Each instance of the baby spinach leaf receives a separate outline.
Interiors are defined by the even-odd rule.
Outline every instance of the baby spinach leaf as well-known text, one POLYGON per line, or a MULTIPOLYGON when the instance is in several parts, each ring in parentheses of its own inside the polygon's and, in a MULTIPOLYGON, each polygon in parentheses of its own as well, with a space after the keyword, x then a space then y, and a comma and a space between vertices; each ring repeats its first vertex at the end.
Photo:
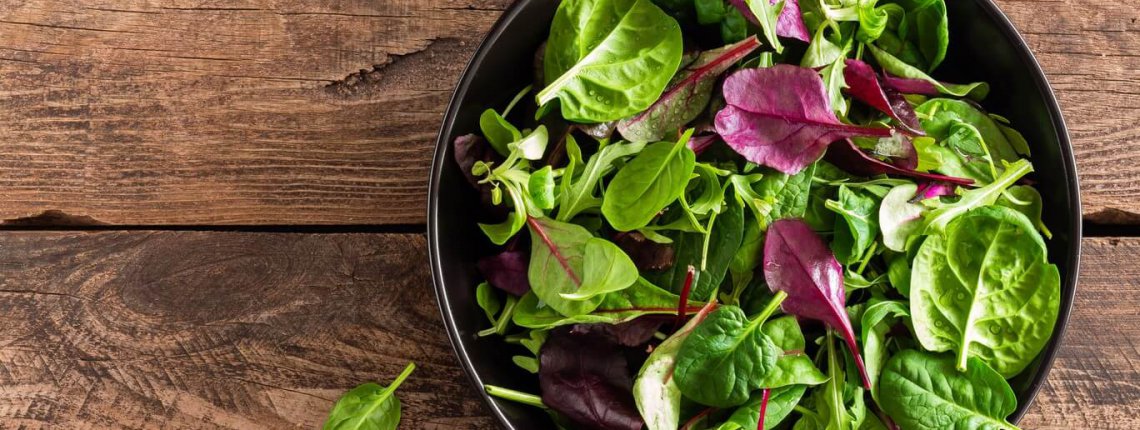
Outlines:
POLYGON ((879 230, 878 215, 879 209, 879 201, 874 195, 854 190, 841 184, 838 188, 838 201, 830 200, 825 205, 839 216, 836 220, 831 248, 837 258, 841 263, 850 264, 861 260, 864 254, 876 240, 879 230))
POLYGON ((888 261, 888 277, 891 284, 903 297, 910 297, 911 273, 910 261, 906 254, 898 254, 888 261))
MULTIPOLYGON (((806 391, 806 386, 788 386, 780 388, 771 389, 767 405, 764 412, 763 430, 770 430, 775 428, 790 415, 806 391)), ((751 430, 759 428, 760 406, 763 399, 762 393, 751 396, 749 401, 737 408, 726 421, 716 428, 716 430, 751 430)))
POLYGON ((783 292, 789 294, 782 304, 782 309, 789 314, 821 321, 843 336, 863 377, 865 388, 870 386, 865 373, 851 323, 845 308, 846 299, 842 268, 823 241, 801 220, 786 219, 774 222, 767 233, 764 255, 764 273, 770 289, 774 292, 783 292))
POLYGON ((888 357, 888 349, 886 343, 886 337, 893 325, 900 321, 907 321, 909 317, 909 310, 907 302, 884 300, 870 305, 863 314, 861 323, 864 357, 868 375, 872 383, 871 393, 874 400, 879 403, 879 377, 888 357))
POLYGON ((643 111, 659 98, 680 65, 683 47, 681 31, 677 22, 649 0, 574 0, 561 2, 553 20, 544 58, 544 71, 548 86, 536 95, 539 106, 560 99, 562 116, 569 121, 588 123, 613 121, 643 111))
POLYGON ((1017 185, 1007 189, 998 200, 996 204, 1014 209, 1023 214, 1032 221, 1038 230, 1048 239, 1052 239, 1052 234, 1042 220, 1043 204, 1043 199, 1039 192, 1034 188, 1029 186, 1017 185))
POLYGON ((618 123, 617 127, 622 136, 629 141, 656 142, 676 133, 686 124, 692 121, 704 111, 710 99, 716 82, 723 73, 761 45, 756 37, 749 37, 743 41, 717 49, 704 52, 695 60, 678 73, 670 87, 652 106, 637 115, 624 119, 618 123))
POLYGON ((995 430, 1008 430, 1017 428, 1004 420, 1018 407, 1015 394, 1003 377, 977 358, 970 359, 964 373, 955 369, 954 357, 910 350, 906 350, 892 357, 883 371, 880 389, 881 407, 902 429, 929 430, 953 428, 995 430))
POLYGON ((782 352, 778 357, 775 365, 770 372, 763 376, 760 385, 765 388, 777 388, 795 385, 817 385, 826 381, 828 377, 818 370, 805 350, 805 341, 799 324, 794 316, 785 316, 764 323, 762 330, 782 352))
POLYGON ((401 403, 394 393, 397 388, 405 381, 415 368, 414 362, 409 364, 402 373, 386 388, 375 383, 365 383, 344 394, 334 405, 323 427, 324 430, 395 430, 400 422, 401 414, 401 403))
MULTIPOLYGON (((600 303, 592 313, 569 316, 562 315, 550 306, 543 304, 537 295, 532 292, 525 295, 520 299, 511 322, 521 327, 536 329, 544 329, 573 324, 618 324, 631 321, 639 317, 649 315, 673 315, 677 313, 677 305, 680 300, 679 296, 664 290, 643 279, 640 279, 629 288, 602 296, 600 303)), ((690 304, 687 312, 696 312, 700 309, 699 304, 690 304)))
POLYGON ((612 226, 619 231, 630 231, 645 227, 664 208, 675 201, 684 191, 695 169, 695 154, 686 145, 690 134, 686 133, 678 142, 659 142, 647 147, 616 174, 606 189, 602 204, 602 213, 612 226))
POLYGON ((849 125, 841 123, 833 113, 822 79, 814 70, 787 65, 778 64, 770 68, 741 70, 729 76, 724 85, 724 93, 728 105, 716 115, 716 130, 729 146, 748 160, 790 174, 797 173, 818 159, 831 142, 855 136, 890 136, 890 129, 849 125))
POLYGON ((500 154, 504 156, 509 155, 510 151, 508 147, 510 143, 519 141, 522 137, 521 132, 514 126, 504 118, 522 99, 525 95, 531 91, 532 86, 527 86, 511 101, 501 114, 493 109, 487 109, 482 114, 479 121, 481 130, 484 136, 494 149, 500 154))
POLYGON ((697 326, 703 322, 711 312, 714 306, 711 302, 676 332, 654 349, 643 365, 634 383, 633 390, 635 401, 648 430, 676 430, 680 423, 682 394, 673 377, 675 368, 677 354, 683 343, 697 326))
POLYGON ((748 400, 751 393, 760 388, 761 379, 776 365, 777 358, 782 352, 760 328, 767 316, 762 314, 751 321, 738 306, 720 306, 702 324, 698 325, 682 345, 677 355, 676 368, 674 375, 677 385, 685 396, 701 404, 717 407, 728 407, 740 405, 748 400))
POLYGON ((588 300, 604 294, 625 289, 638 280, 638 270, 630 258, 619 248, 613 243, 603 239, 592 237, 585 242, 583 267, 584 271, 581 284, 575 293, 560 293, 562 298, 568 300, 588 300))
POLYGON ((541 169, 536 171, 531 174, 528 182, 528 190, 531 201, 540 209, 546 210, 553 209, 556 203, 555 194, 555 186, 553 168, 550 166, 546 166, 541 169))
MULTIPOLYGON (((631 155, 636 154, 645 147, 644 143, 617 143, 602 147, 596 154, 591 157, 576 180, 572 178, 570 174, 563 174, 561 185, 559 211, 557 217, 558 221, 568 221, 584 211, 600 208, 603 200, 595 195, 599 181, 613 169, 615 162, 631 155)), ((576 141, 569 136, 566 143, 572 167, 576 157, 572 154, 581 154, 576 141)), ((568 173, 574 169, 567 169, 568 173)))
POLYGON ((954 350, 958 357, 958 368, 965 372, 969 356, 979 357, 1004 377, 1009 378, 1021 372, 1045 346, 1052 334, 1060 307, 1060 277, 1057 267, 1049 263, 1044 242, 1024 215, 1011 209, 998 206, 986 206, 963 214, 948 226, 945 233, 927 238, 914 260, 912 274, 911 308, 916 336, 925 349, 938 352, 954 350))
MULTIPOLYGON (((906 63, 887 52, 872 45, 865 45, 885 72, 896 77, 925 81, 943 94, 959 97, 968 97, 975 100, 982 100, 989 94, 989 85, 984 82, 980 82, 969 84, 953 84, 940 82, 931 77, 918 68, 906 63)), ((900 85, 894 87, 900 92, 911 93, 904 88, 899 88, 900 85)))
POLYGON ((893 187, 889 193, 883 199, 878 214, 878 225, 881 230, 884 244, 888 249, 898 252, 905 252, 907 241, 913 234, 920 232, 922 215, 926 212, 927 208, 923 205, 912 202, 918 190, 918 186, 914 184, 906 184, 893 187))
POLYGON ((629 374, 627 357, 622 349, 605 336, 591 332, 575 334, 565 328, 552 331, 543 345, 539 355, 539 380, 543 403, 584 428, 592 428, 640 430, 644 425, 631 397, 632 379, 629 374))
POLYGON ((895 0, 905 11, 905 37, 914 43, 918 52, 924 60, 925 66, 915 65, 928 71, 932 71, 940 65, 946 55, 949 42, 949 27, 945 0, 895 0))
POLYGON ((963 191, 960 199, 956 202, 943 204, 932 210, 924 216, 924 232, 928 233, 932 232, 943 231, 949 223, 964 213, 983 206, 994 204, 1005 190, 1011 186, 1024 176, 1033 171, 1032 165, 1026 160, 1022 159, 1006 167, 1003 173, 995 181, 980 188, 963 191))

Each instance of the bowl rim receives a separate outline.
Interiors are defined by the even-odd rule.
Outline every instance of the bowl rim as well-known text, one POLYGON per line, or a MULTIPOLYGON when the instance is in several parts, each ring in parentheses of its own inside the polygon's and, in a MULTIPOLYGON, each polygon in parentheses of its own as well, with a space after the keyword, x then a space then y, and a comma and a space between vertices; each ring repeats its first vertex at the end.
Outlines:
MULTIPOLYGON (((1082 252, 1083 223, 1079 176, 1069 132, 1056 96, 1040 64, 1021 35, 1004 12, 991 0, 974 0, 996 23, 999 31, 1014 44, 1018 60, 1029 67, 1033 84, 1042 93, 1060 144, 1066 187, 1073 203, 1069 209, 1073 223, 1067 234, 1073 240, 1067 263, 1072 269, 1062 280, 1061 302, 1052 340, 1037 358, 1042 362, 1027 391, 1028 401, 1020 405, 1009 420, 1016 425, 1022 419, 1039 394, 1048 378, 1064 340, 1075 299, 1082 252)), ((461 104, 468 92, 475 76, 473 72, 481 66, 495 41, 503 37, 509 24, 534 0, 517 0, 504 11, 481 41, 475 53, 464 69, 448 103, 437 137, 428 184, 427 237, 433 284, 438 306, 451 344, 464 372, 479 392, 479 396, 501 425, 513 430, 514 426, 496 402, 485 390, 485 386, 460 338, 443 278, 438 221, 439 190, 441 173, 446 161, 450 139, 461 104)))

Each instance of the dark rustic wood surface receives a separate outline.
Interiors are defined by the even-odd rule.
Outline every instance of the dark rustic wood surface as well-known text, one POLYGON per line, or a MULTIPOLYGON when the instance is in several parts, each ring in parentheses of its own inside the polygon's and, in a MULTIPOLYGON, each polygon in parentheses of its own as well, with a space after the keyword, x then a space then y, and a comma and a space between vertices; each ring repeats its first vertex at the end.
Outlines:
MULTIPOLYGON (((422 366, 401 389, 405 428, 496 428, 452 356, 431 292, 422 227, 428 166, 441 113, 460 72, 482 36, 511 0, 0 0, 0 221, 0 307, 0 428, 272 428, 316 428, 337 396, 364 380, 389 381, 410 360, 422 366), (251 226, 370 225, 360 231, 390 230, 396 233, 303 233, 115 230, 127 226, 251 226), (93 226, 102 231, 58 231, 93 226)), ((1082 0, 998 0, 1030 44, 1057 90, 1074 138, 1089 224, 1140 225, 1140 54, 1140 9, 1130 2, 1082 0)), ((1088 238, 1076 310, 1061 355, 1044 391, 1023 424, 1026 429, 1140 428, 1140 238, 1088 238)))
MULTIPOLYGON (((300 0, 0 0, 0 133, 5 143, 0 150, 0 219, 31 217, 50 209, 115 225, 318 224, 417 224, 423 221, 428 164, 441 114, 462 69, 483 35, 511 0, 342 0, 317 2, 300 0)), ((1065 0, 998 0, 1037 54, 1058 92, 1074 137, 1082 175, 1086 213, 1099 222, 1140 222, 1140 108, 1135 102, 1140 89, 1140 9, 1131 1, 1065 0)))

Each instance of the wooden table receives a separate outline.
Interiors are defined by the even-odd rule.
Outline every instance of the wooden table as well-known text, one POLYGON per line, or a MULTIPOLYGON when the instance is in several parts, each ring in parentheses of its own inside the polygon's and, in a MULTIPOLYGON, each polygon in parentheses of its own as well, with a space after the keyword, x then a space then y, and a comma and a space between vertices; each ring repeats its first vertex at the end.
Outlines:
MULTIPOLYGON (((405 406, 405 429, 495 428, 455 360, 444 333, 431 288, 423 227, 429 162, 441 114, 460 73, 482 36, 511 0, 0 0, 0 219, 5 219, 0 237, 0 428, 314 428, 321 423, 336 396, 362 381, 391 379, 410 360, 422 366, 400 390, 405 406)), ((1046 387, 1023 424, 1028 429, 1140 428, 1140 236, 1140 162, 1140 14, 1134 1, 1060 0, 999 0, 1043 64, 1061 100, 1074 139, 1081 175, 1088 237, 1076 308, 1061 356, 1046 387)))

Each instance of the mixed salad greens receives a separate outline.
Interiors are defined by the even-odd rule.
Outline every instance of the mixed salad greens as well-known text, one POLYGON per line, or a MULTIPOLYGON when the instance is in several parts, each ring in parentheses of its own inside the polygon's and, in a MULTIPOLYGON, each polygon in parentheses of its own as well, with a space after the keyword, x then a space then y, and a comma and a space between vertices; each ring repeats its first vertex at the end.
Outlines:
POLYGON ((539 394, 491 386, 491 395, 544 408, 559 428, 622 429, 1006 429, 1018 402, 1007 380, 1026 370, 1050 340, 1059 311, 1061 277, 1047 258, 1041 196, 1032 186, 1029 144, 1009 121, 982 108, 988 85, 943 83, 930 75, 945 59, 950 35, 944 0, 562 0, 536 60, 536 80, 505 105, 486 110, 479 120, 481 132, 456 139, 454 157, 482 200, 480 228, 500 250, 477 263, 486 280, 475 291, 489 323, 479 336, 501 336, 519 348, 512 362, 537 376, 539 394))

